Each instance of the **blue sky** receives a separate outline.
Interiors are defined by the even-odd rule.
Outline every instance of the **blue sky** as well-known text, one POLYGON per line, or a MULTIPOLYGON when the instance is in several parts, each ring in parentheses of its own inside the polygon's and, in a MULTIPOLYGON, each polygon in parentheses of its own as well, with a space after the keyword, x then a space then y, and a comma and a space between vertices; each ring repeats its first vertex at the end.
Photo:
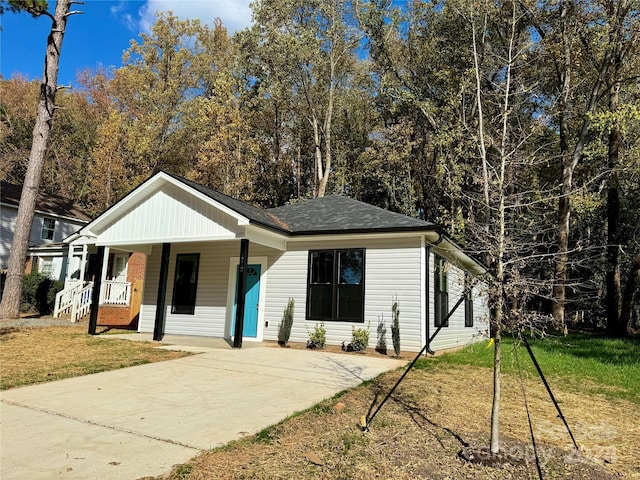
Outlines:
MULTIPOLYGON (((199 19, 203 23, 211 25, 216 17, 220 17, 228 30, 232 32, 250 25, 251 19, 250 0, 122 0, 118 1, 102 0, 85 0, 85 5, 74 5, 72 9, 84 11, 82 15, 74 15, 69 18, 63 44, 58 85, 74 85, 77 72, 87 68, 96 69, 99 65, 120 67, 123 52, 129 47, 131 39, 139 40, 139 32, 148 32, 154 21, 155 12, 169 10, 181 18, 199 19)), ((6 12, 0 18, 0 72, 3 78, 11 78, 15 73, 31 79, 42 77, 46 42, 51 23, 46 16, 35 19, 27 14, 6 12)), ((55 9, 55 0, 49 0, 50 12, 55 9)))

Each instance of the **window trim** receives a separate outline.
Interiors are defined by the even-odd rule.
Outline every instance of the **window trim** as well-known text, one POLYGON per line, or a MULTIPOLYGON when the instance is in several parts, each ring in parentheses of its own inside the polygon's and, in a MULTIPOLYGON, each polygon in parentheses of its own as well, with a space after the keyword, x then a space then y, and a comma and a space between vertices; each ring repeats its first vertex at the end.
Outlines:
POLYGON ((48 217, 44 217, 41 230, 41 240, 53 240, 55 233, 56 219, 48 217), (49 224, 50 221, 50 226, 49 224))
POLYGON ((200 253, 184 253, 176 255, 176 259, 174 275, 173 289, 172 293, 171 314, 180 315, 194 315, 197 302, 197 292, 199 271, 200 253), (189 311, 176 311, 176 282, 178 278, 178 267, 181 257, 195 257, 195 273, 192 273, 195 277, 193 297, 193 304, 189 305, 181 304, 181 307, 189 307, 189 311))
POLYGON ((305 317, 306 321, 322 321, 360 323, 364 323, 365 299, 366 259, 366 249, 361 247, 355 248, 316 249, 308 251, 307 276, 307 283, 305 317), (355 284, 361 287, 361 302, 362 308, 358 318, 339 318, 339 301, 340 285, 349 285, 339 282, 340 272, 340 254, 354 251, 361 251, 362 259, 362 274, 360 284, 355 284), (312 298, 311 291, 313 285, 331 285, 331 315, 328 317, 316 316, 312 316, 311 311, 311 304, 312 298), (328 253, 333 252, 333 260, 330 284, 314 284, 311 282, 312 278, 312 263, 313 255, 319 253, 328 253))
POLYGON ((448 315, 448 294, 449 290, 448 285, 448 267, 447 262, 444 258, 434 254, 434 327, 449 327, 449 319, 445 322, 442 321, 448 315))

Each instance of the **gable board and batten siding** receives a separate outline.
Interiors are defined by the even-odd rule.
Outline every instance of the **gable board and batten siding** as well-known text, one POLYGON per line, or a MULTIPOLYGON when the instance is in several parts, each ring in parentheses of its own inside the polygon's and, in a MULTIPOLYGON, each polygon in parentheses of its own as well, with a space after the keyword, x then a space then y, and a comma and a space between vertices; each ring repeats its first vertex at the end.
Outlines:
POLYGON ((232 239, 241 233, 237 219, 233 218, 208 202, 204 202, 188 192, 168 183, 162 190, 158 187, 133 208, 114 220, 100 235, 99 243, 117 245, 120 238, 127 238, 127 244, 165 242, 173 242, 222 239, 232 239))

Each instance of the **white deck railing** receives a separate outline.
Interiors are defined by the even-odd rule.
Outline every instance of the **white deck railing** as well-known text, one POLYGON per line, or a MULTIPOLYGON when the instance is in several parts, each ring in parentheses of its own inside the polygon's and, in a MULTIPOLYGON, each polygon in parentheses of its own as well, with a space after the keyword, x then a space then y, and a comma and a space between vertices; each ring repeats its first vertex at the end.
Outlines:
POLYGON ((57 293, 55 299, 53 317, 56 318, 63 314, 67 314, 71 313, 74 303, 75 297, 88 285, 92 284, 89 282, 84 282, 77 280, 78 281, 69 282, 66 288, 57 293))
POLYGON ((93 283, 89 282, 77 292, 74 298, 71 311, 71 321, 75 323, 90 312, 92 300, 93 287, 93 283))
POLYGON ((120 282, 112 280, 103 281, 101 304, 120 305, 128 305, 130 300, 131 290, 131 282, 120 282))
MULTIPOLYGON (((93 287, 93 283, 77 281, 56 294, 53 317, 56 318, 64 314, 69 314, 71 322, 76 322, 89 313, 91 307, 93 287)), ((131 293, 131 283, 108 280, 102 283, 102 295, 100 300, 100 304, 109 305, 129 305, 131 293)))

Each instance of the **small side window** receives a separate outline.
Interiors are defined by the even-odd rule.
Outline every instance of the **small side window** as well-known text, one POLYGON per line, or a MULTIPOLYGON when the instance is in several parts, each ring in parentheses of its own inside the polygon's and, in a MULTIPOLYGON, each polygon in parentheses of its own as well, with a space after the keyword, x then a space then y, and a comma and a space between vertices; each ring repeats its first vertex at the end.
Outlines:
POLYGON ((50 218, 44 218, 41 233, 41 239, 46 240, 53 240, 54 236, 55 226, 55 220, 50 218))
POLYGON ((449 325, 448 319, 444 321, 448 314, 448 277, 447 272, 448 268, 445 260, 439 256, 435 256, 434 283, 434 326, 439 327, 448 327, 449 325))
POLYGON ((473 327, 474 325, 473 297, 473 291, 471 283, 471 279, 469 275, 465 275, 465 297, 464 301, 465 309, 465 327, 473 327))

